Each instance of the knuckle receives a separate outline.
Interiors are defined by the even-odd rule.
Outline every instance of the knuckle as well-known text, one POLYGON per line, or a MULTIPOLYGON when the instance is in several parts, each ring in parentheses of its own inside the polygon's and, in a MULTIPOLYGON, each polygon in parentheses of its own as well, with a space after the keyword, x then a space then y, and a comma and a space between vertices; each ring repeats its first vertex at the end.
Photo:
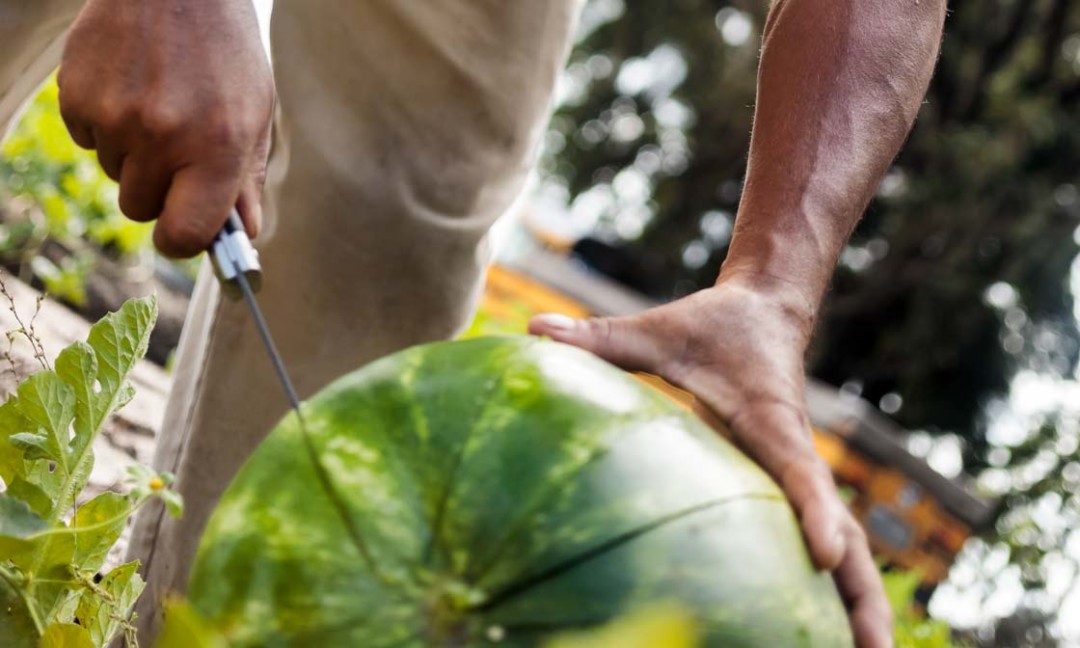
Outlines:
POLYGON ((612 322, 609 318, 589 318, 586 322, 598 340, 604 344, 610 344, 613 340, 614 334, 612 322))
POLYGON ((155 102, 139 108, 137 117, 142 129, 152 137, 164 138, 183 130, 185 120, 180 112, 165 102, 155 102))
POLYGON ((224 151, 239 151, 248 149, 257 139, 263 127, 256 120, 244 115, 223 115, 207 122, 205 128, 205 134, 211 146, 224 151))
POLYGON ((112 96, 104 96, 99 98, 93 113, 93 121, 100 130, 107 132, 120 132, 126 130, 132 122, 132 118, 136 115, 136 108, 124 98, 112 96))

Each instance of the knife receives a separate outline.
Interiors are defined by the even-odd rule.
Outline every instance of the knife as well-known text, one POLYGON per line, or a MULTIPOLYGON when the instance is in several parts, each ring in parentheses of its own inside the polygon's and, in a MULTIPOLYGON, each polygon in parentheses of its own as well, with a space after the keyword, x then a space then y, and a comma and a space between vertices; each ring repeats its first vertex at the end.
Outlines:
POLYGON ((257 253, 247 235, 239 211, 234 207, 208 252, 224 295, 234 301, 245 299, 260 336, 291 407, 302 421, 299 399, 281 356, 275 344, 266 321, 255 297, 262 284, 262 272, 257 253))

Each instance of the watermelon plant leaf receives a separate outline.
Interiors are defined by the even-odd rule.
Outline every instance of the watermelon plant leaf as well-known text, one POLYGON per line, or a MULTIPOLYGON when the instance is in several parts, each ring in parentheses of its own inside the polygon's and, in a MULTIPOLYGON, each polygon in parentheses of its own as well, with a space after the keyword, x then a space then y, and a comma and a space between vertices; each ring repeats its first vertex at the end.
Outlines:
POLYGON ((94 646, 106 646, 123 631, 131 628, 127 619, 136 600, 144 588, 145 584, 137 573, 139 562, 131 562, 114 569, 101 580, 91 591, 95 596, 82 595, 75 613, 75 617, 80 625, 88 630, 94 646))
POLYGON ((88 630, 78 625, 66 623, 56 623, 47 627, 40 641, 39 648, 95 648, 88 630))
POLYGON ((129 403, 134 397, 136 392, 133 386, 129 383, 125 382, 122 386, 116 400, 114 411, 118 411, 129 403))
POLYGON ((47 523, 24 502, 13 497, 8 493, 0 493, 0 534, 7 536, 23 538, 33 535, 47 528, 47 523))
POLYGON ((30 548, 31 544, 27 538, 46 529, 48 525, 44 519, 36 513, 24 502, 13 497, 7 493, 0 493, 0 555, 11 555, 25 551, 30 548))
POLYGON ((127 497, 111 492, 106 492, 99 495, 79 508, 73 520, 72 529, 76 531, 74 563, 81 571, 93 573, 99 569, 112 546, 116 543, 124 529, 131 510, 131 502, 127 497))
POLYGON ((11 497, 20 500, 25 503, 36 513, 42 516, 47 516, 52 506, 52 502, 48 494, 38 486, 26 481, 20 477, 14 477, 8 485, 6 493, 11 497))
POLYGON ((27 421, 36 428, 36 432, 16 434, 10 438, 12 442, 26 442, 24 449, 27 459, 44 459, 55 462, 53 469, 59 471, 61 475, 68 475, 72 467, 68 447, 71 440, 71 426, 74 419, 75 397, 71 387, 62 381, 55 373, 46 371, 33 375, 19 386, 17 406, 27 421))
MULTIPOLYGON (((87 483, 94 464, 93 441, 108 418, 135 395, 127 376, 146 351, 157 311, 155 298, 133 299, 92 327, 87 342, 76 342, 59 353, 53 370, 45 360, 44 350, 30 327, 19 331, 31 341, 43 369, 21 383, 15 394, 0 406, 0 475, 8 489, 0 495, 0 605, 10 613, 0 623, 4 645, 102 648, 123 633, 128 646, 137 646, 130 618, 134 603, 144 587, 135 562, 113 569, 102 577, 96 575, 124 530, 131 514, 150 499, 162 499, 171 513, 181 511, 180 496, 168 488, 173 476, 141 468, 130 494, 106 492, 71 510, 87 483)), ((0 294, 12 299, 0 280, 0 294)))
MULTIPOLYGON (((75 418, 76 440, 81 440, 93 434, 92 426, 95 412, 91 411, 96 403, 94 388, 97 372, 97 359, 93 348, 83 342, 75 342, 58 355, 55 365, 55 370, 60 379, 72 388, 75 399, 75 418)), ((73 450, 78 451, 78 446, 73 450)))
POLYGON ((34 433, 18 433, 9 437, 9 443, 22 451, 24 460, 46 460, 56 462, 61 453, 45 434, 34 433))
POLYGON ((17 478, 23 478, 26 474, 26 470, 23 451, 9 442, 10 437, 25 431, 29 427, 17 406, 17 396, 13 396, 0 406, 0 478, 9 485, 17 478))
POLYGON ((98 398, 97 423, 115 408, 125 379, 138 361, 145 355, 149 342, 150 333, 157 316, 157 302, 155 296, 130 300, 118 311, 107 316, 92 327, 87 342, 95 351, 99 364, 97 379, 100 384, 98 398))

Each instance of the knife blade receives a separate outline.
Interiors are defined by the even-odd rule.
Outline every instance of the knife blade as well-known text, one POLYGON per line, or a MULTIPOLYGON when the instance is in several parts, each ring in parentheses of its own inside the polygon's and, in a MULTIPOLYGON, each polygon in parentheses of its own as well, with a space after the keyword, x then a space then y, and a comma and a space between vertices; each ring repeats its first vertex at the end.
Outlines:
POLYGON ((228 218, 208 252, 223 293, 233 301, 245 299, 258 332, 291 407, 302 421, 299 398, 255 296, 262 284, 262 272, 257 253, 247 235, 237 208, 233 208, 228 218))

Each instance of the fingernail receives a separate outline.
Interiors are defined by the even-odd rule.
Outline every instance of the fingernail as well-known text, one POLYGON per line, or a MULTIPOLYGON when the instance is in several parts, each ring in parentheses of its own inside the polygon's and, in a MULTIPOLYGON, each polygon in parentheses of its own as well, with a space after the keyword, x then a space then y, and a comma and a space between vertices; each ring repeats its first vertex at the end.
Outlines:
POLYGON ((535 320, 547 328, 559 332, 568 332, 574 330, 577 325, 577 320, 571 317, 562 314, 552 313, 547 313, 536 316, 535 320))

